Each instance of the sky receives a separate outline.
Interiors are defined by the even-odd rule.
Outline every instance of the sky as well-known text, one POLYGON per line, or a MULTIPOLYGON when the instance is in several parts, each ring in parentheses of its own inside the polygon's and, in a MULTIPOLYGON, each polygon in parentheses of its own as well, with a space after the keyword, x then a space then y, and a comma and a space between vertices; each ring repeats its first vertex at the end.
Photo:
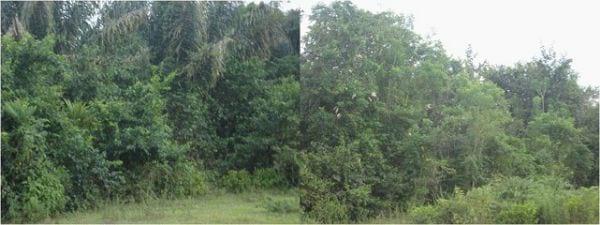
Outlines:
MULTIPOLYGON (((529 0, 525 1, 511 0, 454 0, 450 1, 438 0, 354 0, 353 2, 357 7, 374 12, 390 11, 399 14, 414 16, 414 31, 422 36, 441 41, 447 52, 452 56, 464 58, 469 43, 476 55, 476 62, 486 61, 491 64, 512 65, 517 62, 527 61, 540 54, 542 46, 551 47, 560 55, 573 59, 572 67, 579 75, 579 84, 586 86, 600 86, 600 53, 600 1, 592 0, 529 0)), ((332 1, 316 0, 287 0, 281 3, 284 9, 303 9, 303 17, 301 23, 301 34, 306 34, 310 28, 308 17, 311 12, 311 8, 319 3, 327 4, 332 1)))

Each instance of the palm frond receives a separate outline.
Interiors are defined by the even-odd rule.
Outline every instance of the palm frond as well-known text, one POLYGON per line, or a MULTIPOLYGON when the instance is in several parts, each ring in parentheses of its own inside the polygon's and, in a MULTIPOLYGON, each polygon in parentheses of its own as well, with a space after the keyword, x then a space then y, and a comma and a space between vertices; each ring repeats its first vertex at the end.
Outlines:
POLYGON ((20 13, 20 20, 26 29, 31 33, 39 37, 49 32, 54 26, 53 10, 56 2, 48 1, 28 1, 23 4, 20 13))
POLYGON ((225 71, 225 62, 227 58, 233 52, 230 48, 231 44, 234 40, 228 37, 225 37, 216 43, 209 45, 205 45, 195 51, 189 63, 185 65, 182 71, 190 80, 192 80, 201 74, 208 74, 206 81, 210 87, 213 87, 225 71), (208 66, 209 70, 205 70, 208 66))
POLYGON ((27 32, 26 30, 20 21, 18 17, 14 17, 13 19, 12 17, 12 24, 8 31, 9 34, 17 40, 21 38, 23 35, 23 34, 27 32))
POLYGON ((102 31, 101 36, 101 41, 105 46, 109 45, 115 41, 121 36, 135 31, 143 24, 147 23, 148 19, 148 8, 141 8, 130 12, 119 18, 109 22, 102 31))

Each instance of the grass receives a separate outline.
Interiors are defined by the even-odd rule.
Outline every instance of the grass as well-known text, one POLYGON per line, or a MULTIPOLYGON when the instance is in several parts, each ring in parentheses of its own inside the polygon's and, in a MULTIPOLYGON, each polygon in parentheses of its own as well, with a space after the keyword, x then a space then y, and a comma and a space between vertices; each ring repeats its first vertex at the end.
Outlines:
POLYGON ((407 213, 402 211, 398 209, 393 209, 391 210, 386 212, 382 212, 382 213, 372 218, 370 218, 364 221, 360 221, 361 224, 408 224, 412 223, 409 219, 407 213))
POLYGON ((403 213, 399 213, 394 212, 394 213, 387 214, 378 216, 374 218, 368 220, 362 223, 369 224, 403 224, 412 223, 407 219, 407 215, 403 213))
POLYGON ((293 191, 257 191, 237 194, 227 193, 212 193, 201 197, 181 199, 153 199, 138 203, 112 203, 103 205, 94 210, 66 213, 40 222, 45 223, 170 223, 302 223, 297 192, 293 191), (288 202, 284 205, 296 206, 291 208, 287 207, 283 210, 276 210, 271 206, 273 201, 278 202, 288 202))

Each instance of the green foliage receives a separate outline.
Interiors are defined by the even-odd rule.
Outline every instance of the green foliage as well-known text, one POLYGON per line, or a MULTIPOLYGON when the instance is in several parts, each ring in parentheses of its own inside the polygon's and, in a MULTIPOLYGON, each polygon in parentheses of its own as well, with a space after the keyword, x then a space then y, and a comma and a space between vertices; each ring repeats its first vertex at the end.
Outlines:
POLYGON ((51 120, 56 117, 59 112, 58 87, 54 86, 59 78, 52 79, 44 76, 49 73, 61 75, 64 70, 63 64, 59 56, 53 54, 51 50, 52 40, 36 41, 26 37, 22 44, 7 37, 2 37, 3 50, 2 67, 2 177, 2 219, 10 221, 23 222, 38 220, 58 212, 64 209, 69 197, 65 190, 69 183, 64 181, 71 175, 62 167, 57 166, 53 160, 52 150, 56 147, 49 142, 57 132, 55 127, 51 120), (24 73, 30 77, 23 77, 20 73, 24 73))
POLYGON ((2 35, 10 33, 18 38, 25 33, 30 33, 37 39, 42 39, 49 35, 56 35, 56 42, 53 48, 59 53, 71 53, 82 45, 84 41, 88 41, 86 37, 92 30, 91 18, 99 5, 95 2, 20 2, 2 2, 2 35))
POLYGON ((430 224, 435 223, 439 220, 438 218, 440 213, 437 207, 427 205, 425 206, 421 206, 412 208, 409 212, 408 214, 412 222, 420 224, 430 224))
POLYGON ((63 183, 68 176, 64 169, 57 167, 49 160, 46 152, 48 149, 45 143, 47 135, 43 130, 45 121, 34 117, 37 108, 22 100, 3 102, 2 119, 3 128, 2 135, 2 219, 17 222, 24 222, 38 220, 54 214, 63 210, 68 199, 63 183))
MULTIPOLYGON (((313 23, 300 59, 300 11, 282 12, 277 3, 203 2, 2 2, 2 220, 10 222, 34 222, 60 212, 90 208, 112 198, 141 200, 158 197, 172 198, 203 195, 213 183, 231 192, 299 186, 301 210, 312 220, 324 223, 355 223, 394 211, 406 212, 414 223, 598 223, 598 88, 580 88, 570 59, 559 57, 551 50, 543 49, 540 57, 510 66, 474 65, 472 51, 468 50, 466 59, 454 59, 447 55, 440 43, 414 33, 411 16, 366 12, 345 1, 314 7, 310 19, 313 23)), ((271 212, 288 213, 297 211, 293 201, 269 200, 263 206, 271 212)))
POLYGON ((598 198, 597 187, 575 189, 571 189, 565 182, 558 178, 548 177, 542 177, 535 180, 512 177, 509 178, 496 179, 487 185, 473 189, 466 193, 457 189, 452 197, 437 200, 434 205, 417 206, 410 209, 409 214, 411 222, 418 223, 507 223, 512 224, 529 223, 595 223, 598 218, 598 206, 594 201, 598 198), (581 201, 589 201, 587 204, 581 201))
MULTIPOLYGON (((333 222, 332 218, 344 218, 353 221, 360 221, 372 216, 383 208, 384 203, 371 194, 375 190, 371 187, 380 183, 374 183, 369 174, 375 174, 377 171, 371 171, 366 169, 361 159, 361 155, 352 151, 351 148, 338 147, 334 149, 322 149, 308 156, 302 175, 303 179, 301 185, 301 204, 306 212, 310 215, 318 215, 318 217, 333 222), (318 212, 321 210, 327 210, 332 207, 337 209, 335 214, 328 214, 328 212, 318 212), (340 204, 344 204, 342 209, 336 206, 340 204), (343 212, 347 214, 342 216, 337 214, 343 212), (326 175, 320 178, 319 175, 326 175)), ((374 170, 379 168, 375 167, 374 170)))
POLYGON ((348 210, 345 205, 340 202, 334 198, 328 199, 321 199, 314 203, 314 208, 307 214, 312 218, 323 223, 343 223, 349 221, 348 214, 348 210))
POLYGON ((236 171, 232 170, 227 172, 221 179, 221 185, 226 189, 232 192, 237 192, 237 193, 249 190, 252 186, 252 179, 251 175, 248 171, 244 170, 236 171))
MULTIPOLYGON (((153 4, 150 22, 151 35, 149 41, 153 63, 160 64, 160 71, 177 73, 165 95, 167 100, 167 117, 173 133, 173 137, 178 144, 189 146, 189 155, 196 160, 203 161, 204 166, 224 173, 230 170, 244 170, 253 171, 258 168, 269 168, 276 164, 275 156, 281 148, 293 151, 297 148, 298 127, 298 97, 300 90, 298 82, 299 64, 298 56, 295 51, 279 51, 292 39, 281 29, 284 24, 286 15, 275 6, 262 3, 246 5, 234 2, 196 2, 181 4, 160 3, 153 4), (217 19, 205 20, 208 15, 212 15, 217 19)), ((293 172, 293 165, 282 165, 282 169, 291 170, 286 176, 289 182, 297 182, 298 178, 293 172)))
POLYGON ((537 223, 537 208, 534 204, 530 203, 526 203, 522 204, 515 204, 506 208, 499 213, 497 217, 497 222, 507 224, 533 224, 537 223))
POLYGON ((284 185, 285 183, 284 177, 283 177, 274 169, 270 168, 266 168, 266 169, 261 168, 259 169, 258 169, 253 172, 254 186, 261 188, 267 188, 278 187, 284 185))
POLYGON ((300 210, 299 206, 297 201, 293 201, 289 199, 276 199, 268 197, 264 203, 263 207, 266 209, 271 212, 280 213, 290 213, 299 212, 300 210))
POLYGON ((205 21, 202 17, 204 3, 194 2, 180 2, 176 3, 162 2, 155 2, 152 6, 152 16, 150 19, 150 41, 153 53, 156 64, 166 58, 170 57, 177 61, 186 61, 202 40, 200 39, 204 33, 204 25, 205 21))
POLYGON ((572 119, 562 117, 554 113, 541 113, 530 122, 527 132, 531 145, 530 149, 535 150, 535 154, 543 167, 543 173, 549 173, 566 178, 573 184, 579 186, 587 183, 588 175, 592 166, 592 155, 588 148, 584 145, 582 140, 581 131, 574 126, 572 119))
POLYGON ((214 2, 200 2, 184 3, 114 2, 103 4, 89 2, 2 2, 2 203, 2 221, 33 222, 61 211, 93 208, 99 203, 113 198, 142 200, 151 197, 177 197, 201 195, 207 191, 208 182, 203 170, 210 170, 220 174, 226 171, 244 169, 255 172, 240 183, 235 175, 224 179, 233 189, 270 188, 297 185, 299 179, 296 155, 298 131, 299 49, 290 49, 293 42, 299 42, 299 29, 284 27, 300 25, 291 21, 299 14, 282 12, 276 4, 253 4, 214 2), (88 18, 98 18, 94 27, 88 18), (207 20, 208 13, 219 20, 207 20))
POLYGON ((282 148, 276 149, 276 153, 274 156, 274 164, 273 166, 278 173, 282 176, 285 181, 285 183, 291 186, 297 186, 300 181, 300 168, 302 163, 300 159, 299 154, 293 149, 289 147, 285 146, 282 148))
POLYGON ((568 223, 591 223, 599 220, 599 207, 597 203, 598 201, 598 189, 593 187, 588 188, 582 188, 576 191, 574 191, 566 201, 565 206, 566 210, 568 214, 568 223))
MULTIPOLYGON (((454 59, 447 55, 440 43, 420 36, 413 31, 411 18, 391 13, 373 13, 357 8, 349 2, 334 2, 329 5, 316 5, 310 18, 312 25, 305 44, 300 82, 301 86, 300 148, 304 163, 301 167, 301 204, 305 212, 321 223, 336 218, 344 219, 336 222, 361 222, 393 210, 407 210, 408 206, 437 203, 435 206, 409 211, 418 222, 452 223, 541 222, 550 217, 528 192, 519 192, 519 185, 529 188, 525 182, 514 181, 515 189, 507 189, 506 196, 515 195, 519 200, 500 200, 484 191, 495 186, 495 177, 514 177, 535 179, 548 176, 566 180, 575 187, 598 185, 591 179, 593 164, 597 159, 597 120, 590 115, 596 115, 597 97, 590 91, 578 86, 569 59, 559 58, 551 51, 542 51, 541 57, 512 68, 474 65, 472 52, 467 52, 467 60, 454 59), (345 216, 322 216, 328 212, 318 212, 332 205, 341 205, 344 210, 331 209, 345 216), (467 190, 468 194, 462 195, 454 190, 467 190), (452 200, 440 199, 454 193, 452 200), (482 207, 471 207, 476 203, 482 207)), ((557 218, 564 218, 567 214, 556 212, 557 218)))
POLYGON ((147 198, 160 197, 174 198, 188 196, 198 196, 207 193, 207 185, 205 175, 195 166, 190 162, 182 161, 174 164, 162 163, 157 162, 148 164, 136 171, 130 176, 128 181, 131 185, 126 192, 127 196, 132 196, 138 200, 142 200, 147 198))
POLYGON ((65 193, 63 182, 66 174, 65 173, 52 168, 52 165, 43 165, 39 168, 35 168, 36 172, 31 171, 26 180, 13 190, 6 191, 3 196, 3 204, 7 204, 8 210, 3 213, 6 218, 15 222, 35 221, 45 218, 63 210, 68 199, 65 193))
POLYGON ((251 173, 245 170, 229 170, 226 174, 222 176, 219 182, 222 187, 231 192, 237 193, 251 190, 260 189, 264 189, 282 187, 286 185, 285 177, 282 176, 279 172, 272 168, 260 168, 251 173))

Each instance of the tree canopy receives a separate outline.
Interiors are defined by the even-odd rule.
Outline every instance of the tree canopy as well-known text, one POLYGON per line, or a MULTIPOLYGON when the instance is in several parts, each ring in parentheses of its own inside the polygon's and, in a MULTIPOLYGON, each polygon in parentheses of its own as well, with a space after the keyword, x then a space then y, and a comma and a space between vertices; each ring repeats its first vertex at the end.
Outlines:
POLYGON ((597 223, 598 219, 599 110, 598 87, 583 87, 577 84, 578 75, 569 58, 558 56, 552 49, 542 48, 538 57, 512 65, 475 64, 471 48, 463 59, 447 55, 441 42, 421 36, 413 30, 413 17, 386 12, 374 13, 358 8, 348 1, 313 7, 310 28, 300 52, 300 10, 281 10, 279 3, 123 1, 97 2, 86 1, 32 2, 2 1, 1 134, 1 187, 2 222, 17 223, 36 222, 59 213, 93 208, 108 200, 137 201, 155 197, 173 198, 203 195, 214 189, 238 192, 259 188, 290 188, 299 193, 303 219, 323 223, 357 223, 399 213, 405 217, 403 222, 422 223, 597 223))
MULTIPOLYGON (((301 68, 301 152, 307 164, 301 168, 301 204, 307 214, 318 221, 328 223, 360 222, 394 210, 405 211, 416 205, 437 203, 445 196, 453 195, 456 190, 476 190, 503 177, 530 179, 549 176, 564 180, 575 187, 597 186, 598 142, 598 107, 597 90, 577 86, 577 75, 570 66, 571 60, 559 57, 550 49, 543 49, 539 58, 512 66, 473 65, 472 58, 458 59, 448 56, 439 42, 419 36, 412 29, 412 18, 387 12, 375 14, 358 8, 349 2, 335 2, 330 5, 319 5, 314 7, 301 68)), ((501 218, 493 218, 489 221, 479 220, 473 215, 464 215, 457 212, 455 216, 475 217, 464 221, 439 220, 438 223, 497 223, 501 218)))
POLYGON ((275 185, 294 186, 298 183, 298 162, 294 155, 298 144, 299 48, 299 11, 282 11, 276 3, 206 2, 20 2, 2 1, 2 221, 17 222, 34 222, 59 212, 92 208, 102 201, 111 198, 138 200, 151 196, 176 197, 203 194, 211 184, 228 186, 233 171, 250 171, 263 186, 275 185), (211 182, 223 178, 223 182, 211 182))

